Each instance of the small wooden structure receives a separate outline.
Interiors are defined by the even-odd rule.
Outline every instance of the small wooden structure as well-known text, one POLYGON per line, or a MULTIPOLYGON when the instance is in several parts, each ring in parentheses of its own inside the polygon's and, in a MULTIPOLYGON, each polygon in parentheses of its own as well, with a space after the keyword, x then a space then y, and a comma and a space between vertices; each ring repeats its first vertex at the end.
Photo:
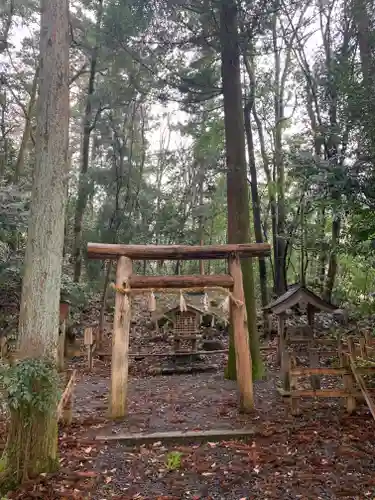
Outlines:
POLYGON ((84 344, 86 348, 87 356, 88 370, 91 371, 93 367, 93 355, 94 343, 93 328, 91 327, 86 327, 84 330, 84 344))
POLYGON ((332 359, 333 355, 337 359, 339 367, 326 367, 322 366, 312 367, 296 366, 294 352, 290 357, 289 369, 290 388, 289 392, 282 395, 289 397, 290 401, 292 414, 297 415, 301 412, 297 402, 302 398, 341 398, 346 400, 346 408, 349 414, 354 413, 358 401, 365 400, 375 420, 375 403, 373 390, 366 386, 363 375, 375 375, 375 342, 366 334, 356 339, 349 337, 346 341, 331 339, 320 339, 315 340, 317 354, 321 357, 328 356, 332 359), (342 388, 314 389, 302 389, 298 388, 298 379, 313 376, 334 376, 342 379, 342 388))
POLYGON ((240 405, 243 412, 253 409, 253 396, 251 360, 248 335, 246 329, 246 317, 240 257, 248 257, 265 256, 270 254, 270 246, 266 244, 239 244, 200 246, 170 245, 163 246, 153 245, 131 245, 88 243, 88 257, 92 259, 117 259, 114 328, 112 342, 111 399, 111 414, 113 418, 123 417, 126 413, 129 351, 129 339, 131 316, 131 297, 133 293, 143 293, 150 290, 164 292, 168 289, 195 289, 217 288, 229 290, 231 314, 236 351, 237 380, 240 394, 240 405), (158 276, 138 276, 132 273, 132 259, 141 260, 198 260, 227 259, 229 263, 229 275, 158 276))
POLYGON ((0 360, 4 358, 5 359, 7 352, 7 337, 4 335, 3 334, 0 338, 0 360))
POLYGON ((322 311, 332 313, 337 310, 336 306, 322 299, 311 290, 301 284, 295 283, 289 287, 287 291, 264 308, 265 311, 273 313, 277 315, 281 315, 287 310, 297 306, 301 309, 306 311, 310 310, 311 313, 322 311))
MULTIPOLYGON (((286 331, 285 324, 287 311, 297 306, 307 314, 307 318, 308 328, 304 329, 303 333, 312 343, 314 335, 314 314, 320 311, 331 313, 336 311, 337 307, 323 300, 313 292, 303 285, 298 284, 294 284, 282 295, 272 302, 264 309, 266 313, 278 315, 278 335, 279 339, 278 358, 278 362, 281 363, 281 369, 283 380, 283 389, 288 392, 290 383, 289 378, 288 355, 286 347, 286 331)), ((318 360, 315 352, 312 349, 309 353, 310 363, 310 367, 318 367, 318 360)), ((315 376, 312 383, 317 390, 319 387, 319 378, 315 376)))
POLYGON ((157 329, 161 323, 167 323, 172 324, 172 327, 175 334, 182 333, 189 333, 191 334, 198 333, 200 329, 201 319, 205 312, 192 305, 186 304, 186 311, 181 311, 179 306, 175 306, 168 309, 159 314, 152 314, 152 319, 157 329))
POLYGON ((72 423, 73 413, 73 409, 74 387, 76 379, 76 372, 74 369, 72 372, 68 372, 65 374, 65 383, 66 385, 58 404, 57 411, 57 418, 60 423, 60 421, 65 425, 69 425, 72 423))
POLYGON ((185 311, 181 311, 179 306, 173 307, 153 318, 153 320, 158 329, 159 323, 163 320, 172 324, 173 336, 173 343, 174 351, 177 355, 180 351, 180 345, 182 340, 189 341, 191 342, 191 352, 197 352, 197 342, 200 337, 200 327, 202 320, 202 316, 206 314, 204 311, 194 306, 187 304, 185 311))
POLYGON ((70 309, 70 302, 67 300, 60 300, 59 317, 59 331, 58 354, 58 367, 59 371, 63 371, 65 367, 65 350, 66 328, 66 323, 69 315, 70 309))

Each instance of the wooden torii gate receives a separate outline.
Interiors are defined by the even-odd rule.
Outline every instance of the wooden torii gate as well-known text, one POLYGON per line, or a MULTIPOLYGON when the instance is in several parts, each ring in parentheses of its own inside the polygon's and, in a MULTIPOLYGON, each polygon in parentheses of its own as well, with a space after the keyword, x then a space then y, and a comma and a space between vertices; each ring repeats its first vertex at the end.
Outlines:
POLYGON ((253 392, 251 359, 246 321, 246 315, 240 258, 263 257, 270 254, 270 244, 238 244, 199 246, 167 245, 132 245, 88 243, 88 257, 92 259, 117 259, 115 311, 112 344, 110 411, 112 418, 120 418, 126 415, 127 405, 129 342, 131 315, 131 294, 142 293, 146 290, 184 289, 191 288, 200 289, 219 288, 228 290, 230 295, 230 319, 232 324, 235 343, 237 380, 240 394, 240 406, 242 411, 250 411, 253 407, 253 392), (228 259, 229 275, 140 276, 133 274, 132 260, 211 260, 212 259, 228 259))

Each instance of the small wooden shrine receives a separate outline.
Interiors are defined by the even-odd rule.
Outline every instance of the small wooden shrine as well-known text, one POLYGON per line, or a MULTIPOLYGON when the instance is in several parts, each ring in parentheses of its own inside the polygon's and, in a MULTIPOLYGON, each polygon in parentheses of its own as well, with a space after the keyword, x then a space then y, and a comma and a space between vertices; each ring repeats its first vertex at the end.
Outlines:
POLYGON ((322 299, 312 291, 306 287, 298 283, 295 283, 289 287, 287 291, 282 295, 265 307, 265 311, 278 315, 284 314, 287 310, 297 306, 302 310, 310 311, 311 314, 320 311, 331 313, 337 310, 338 307, 322 299))
MULTIPOLYGON (((274 314, 278 316, 278 330, 279 344, 277 360, 281 365, 282 374, 287 373, 289 367, 285 366, 288 358, 286 346, 287 338, 285 325, 288 310, 298 307, 301 312, 307 314, 307 327, 301 327, 299 336, 307 338, 313 341, 314 335, 314 317, 316 313, 321 311, 329 313, 333 313, 338 310, 336 306, 322 299, 312 291, 302 285, 297 283, 290 286, 286 292, 268 305, 264 310, 267 314, 274 314)), ((310 366, 314 366, 317 362, 314 353, 310 352, 310 366)), ((288 384, 287 380, 283 387, 287 389, 288 384)))
POLYGON ((152 319, 157 329, 167 323, 172 325, 173 330, 176 334, 187 333, 195 333, 199 332, 203 315, 209 314, 197 307, 186 303, 185 310, 182 311, 179 305, 170 308, 159 313, 155 311, 152 315, 152 319))
POLYGON ((314 327, 314 317, 317 312, 321 311, 330 313, 334 313, 337 309, 336 306, 322 299, 317 295, 306 287, 299 284, 293 284, 286 292, 268 305, 264 309, 265 312, 277 315, 279 319, 279 328, 280 344, 282 344, 285 339, 285 320, 287 311, 297 306, 303 312, 307 313, 307 322, 312 331, 314 327))
POLYGON ((157 331, 159 328, 160 323, 165 324, 172 324, 174 349, 175 353, 180 351, 180 345, 182 340, 191 342, 191 351, 193 352, 197 350, 197 341, 200 336, 200 328, 202 321, 202 317, 208 313, 192 305, 186 305, 183 310, 178 306, 173 307, 153 318, 157 331))

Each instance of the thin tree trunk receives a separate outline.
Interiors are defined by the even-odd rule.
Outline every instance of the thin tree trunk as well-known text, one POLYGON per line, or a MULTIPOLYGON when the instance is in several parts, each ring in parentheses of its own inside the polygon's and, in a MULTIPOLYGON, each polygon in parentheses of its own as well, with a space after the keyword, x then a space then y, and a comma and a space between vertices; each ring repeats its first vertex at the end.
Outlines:
POLYGON ((17 157, 15 168, 14 177, 14 182, 17 183, 24 170, 24 163, 25 155, 30 137, 31 127, 32 118, 35 105, 37 90, 39 74, 39 67, 37 67, 34 77, 26 116, 25 117, 25 124, 20 147, 17 157))
POLYGON ((326 253, 325 230, 326 220, 325 215, 325 211, 324 206, 321 211, 321 215, 319 223, 320 223, 320 249, 318 267, 318 282, 321 293, 323 293, 324 289, 325 278, 326 266, 327 257, 326 253))
MULTIPOLYGON (((41 0, 40 67, 40 92, 37 109, 36 156, 23 281, 19 322, 19 350, 20 360, 27 358, 48 359, 56 366, 58 337, 60 292, 66 197, 69 111, 69 43, 68 0, 41 0)), ((23 404, 11 411, 10 429, 5 454, 5 475, 17 482, 43 472, 49 472, 58 466, 57 441, 56 399, 43 407, 30 409, 23 404)), ((37 373, 33 375, 33 386, 38 387, 41 382, 37 373)))
POLYGON ((94 46, 92 50, 89 79, 85 110, 83 122, 83 134, 81 156, 81 161, 77 199, 75 212, 74 231, 74 248, 73 252, 74 262, 74 281, 79 283, 82 267, 82 228, 83 218, 87 203, 88 197, 88 181, 87 176, 89 163, 90 141, 91 133, 95 126, 95 121, 93 116, 92 101, 95 90, 95 83, 99 44, 99 36, 103 11, 103 0, 98 0, 96 18, 96 28, 95 32, 96 38, 94 46))
MULTIPOLYGON (((330 302, 337 272, 337 251, 340 239, 341 225, 341 219, 340 215, 336 213, 336 207, 339 203, 341 198, 341 191, 335 184, 331 188, 331 195, 334 202, 332 228, 331 249, 328 264, 327 275, 323 295, 325 299, 330 302)), ((330 128, 330 132, 326 134, 326 158, 330 163, 332 170, 339 170, 341 166, 338 161, 338 148, 335 136, 335 132, 338 128, 337 117, 337 104, 338 98, 336 85, 331 77, 327 83, 327 90, 328 112, 330 128)), ((323 25, 323 16, 325 5, 322 0, 320 0, 320 17, 321 29, 325 53, 325 61, 327 74, 334 74, 335 68, 335 62, 332 50, 331 21, 332 22, 331 10, 325 15, 326 19, 326 26, 323 25)), ((343 54, 347 49, 343 45, 343 54)))
MULTIPOLYGON (((274 185, 271 174, 266 148, 262 123, 257 113, 255 100, 252 106, 253 117, 257 128, 260 145, 260 148, 264 171, 267 179, 268 197, 270 202, 271 222, 274 263, 276 262, 277 256, 276 252, 277 248, 276 240, 277 232, 277 201, 273 187, 274 185)), ((245 59, 245 64, 250 81, 250 85, 255 88, 255 77, 253 69, 246 57, 245 59)), ((274 264, 272 274, 275 286, 276 281, 274 268, 276 264, 274 264)))
POLYGON ((112 267, 112 262, 110 259, 107 263, 104 285, 103 286, 103 291, 102 296, 100 313, 98 331, 97 347, 99 351, 103 348, 104 325, 106 308, 108 296, 109 287, 109 283, 112 267))
POLYGON ((305 239, 305 200, 303 200, 301 204, 301 215, 300 213, 301 221, 300 225, 301 229, 301 238, 300 261, 300 282, 301 286, 306 287, 306 272, 307 254, 305 260, 305 250, 306 246, 305 239))
MULTIPOLYGON (((204 174, 202 165, 199 166, 201 170, 199 184, 199 208, 200 206, 199 223, 198 232, 200 245, 204 245, 204 234, 205 218, 203 213, 204 203, 203 204, 204 196, 204 174)), ((199 272, 201 275, 205 274, 204 261, 200 259, 199 264, 199 272)))
POLYGON ((375 68, 374 51, 375 47, 374 34, 372 19, 373 4, 366 0, 352 0, 352 13, 357 33, 356 34, 358 42, 363 80, 364 98, 363 103, 365 111, 362 115, 362 120, 365 124, 364 129, 365 136, 368 140, 368 144, 371 149, 371 155, 372 161, 375 156, 374 116, 375 110, 375 97, 374 93, 375 77, 375 68))
MULTIPOLYGON (((7 14, 7 18, 4 23, 3 33, 0 33, 0 55, 4 52, 5 52, 8 46, 8 39, 13 19, 14 12, 15 8, 15 1, 13 0, 9 0, 8 5, 9 5, 7 14)), ((5 10, 3 6, 2 9, 4 9, 5 10)))
MULTIPOLYGON (((224 118, 226 145, 227 167, 227 195, 228 217, 228 243, 244 243, 250 241, 249 201, 245 149, 245 138, 243 117, 239 46, 237 20, 237 8, 234 0, 222 0, 220 11, 220 30, 222 69, 222 79, 224 99, 224 118)), ((256 308, 254 290, 253 268, 251 259, 242 259, 243 283, 246 303, 252 362, 254 378, 260 378, 263 370, 259 347, 259 341, 256 322, 256 308)), ((233 380, 236 376, 236 365, 233 338, 232 334, 226 375, 233 380)))
MULTIPOLYGON (((8 145, 6 125, 7 121, 6 115, 7 103, 7 94, 5 90, 2 95, 2 99, 0 117, 0 124, 1 136, 0 141, 1 145, 0 152, 0 176, 2 179, 5 175, 8 162, 8 145)), ((2 89, 0 83, 0 92, 2 89)))
POLYGON ((326 280, 324 288, 323 298, 330 303, 332 297, 332 293, 334 285, 337 272, 337 248, 339 243, 341 224, 340 216, 333 219, 332 228, 332 232, 331 249, 329 257, 328 267, 326 280))
MULTIPOLYGON (((244 121, 247 140, 249 161, 249 166, 251 182, 251 191, 255 238, 257 243, 263 243, 262 227, 261 222, 261 212, 259 195, 258 190, 257 175, 254 149, 253 136, 250 119, 252 106, 254 101, 253 97, 250 97, 250 99, 246 105, 244 111, 244 121)), ((266 262, 264 258, 259 258, 259 276, 261 295, 261 302, 263 309, 268 303, 267 280, 267 273, 266 262)))
POLYGON ((274 163, 276 175, 277 207, 277 224, 275 274, 275 281, 276 293, 280 295, 285 292, 287 287, 286 268, 286 245, 285 222, 285 174, 282 144, 282 128, 284 117, 284 99, 283 76, 281 70, 280 50, 277 43, 277 12, 274 13, 273 20, 273 38, 275 65, 275 80, 274 103, 275 129, 274 127, 274 163))
POLYGON ((371 24, 371 14, 372 4, 369 10, 370 2, 367 0, 352 0, 352 14, 357 30, 356 36, 357 35, 363 80, 364 85, 367 96, 370 96, 370 92, 372 91, 375 78, 374 51, 374 41, 373 37, 374 33, 371 24))

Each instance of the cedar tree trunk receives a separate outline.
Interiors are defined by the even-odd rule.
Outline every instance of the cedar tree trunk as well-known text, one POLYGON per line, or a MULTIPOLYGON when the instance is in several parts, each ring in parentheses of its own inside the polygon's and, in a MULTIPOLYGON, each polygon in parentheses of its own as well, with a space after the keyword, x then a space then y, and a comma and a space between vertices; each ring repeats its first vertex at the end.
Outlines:
MULTIPOLYGON (((247 176, 241 82, 240 75, 240 58, 238 40, 237 17, 237 8, 234 0, 222 0, 220 11, 220 27, 222 70, 222 79, 224 99, 224 115, 226 146, 227 176, 228 235, 228 243, 245 243, 250 241, 249 198, 247 180, 247 176)), ((262 374, 262 364, 260 356, 259 342, 256 324, 256 310, 252 259, 242 259, 242 268, 252 360, 254 378, 259 378, 262 374)), ((232 335, 226 373, 227 378, 236 379, 235 354, 232 335)))
MULTIPOLYGON (((51 360, 56 365, 57 353, 60 292, 65 215, 67 171, 69 107, 69 41, 68 0, 41 0, 40 62, 40 92, 37 106, 36 161, 33 184, 19 322, 19 353, 20 363, 26 358, 51 360)), ((43 472, 49 472, 58 465, 57 448, 57 422, 55 405, 45 406, 43 411, 31 412, 26 424, 22 406, 11 412, 10 430, 3 460, 4 474, 13 482, 18 482, 43 472)), ((34 375, 36 388, 39 379, 34 375)))

